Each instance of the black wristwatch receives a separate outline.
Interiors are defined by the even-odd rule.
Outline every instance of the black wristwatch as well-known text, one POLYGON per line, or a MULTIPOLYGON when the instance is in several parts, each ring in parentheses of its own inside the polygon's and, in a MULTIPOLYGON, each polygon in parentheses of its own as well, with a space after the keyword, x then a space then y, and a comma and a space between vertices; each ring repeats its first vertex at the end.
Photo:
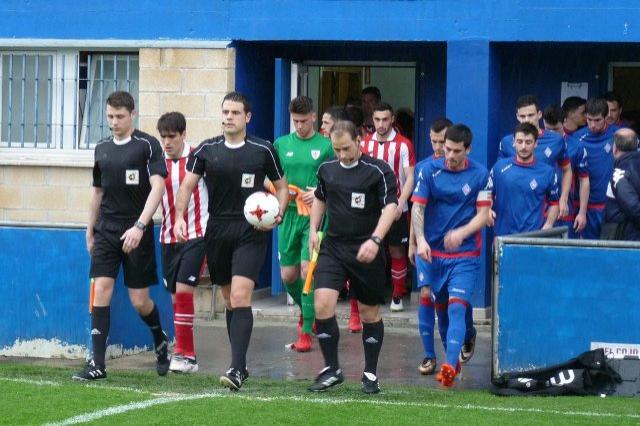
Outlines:
POLYGON ((370 238, 374 243, 381 247, 382 245, 382 239, 380 237, 373 235, 370 238))
POLYGON ((144 232, 146 230, 146 226, 143 222, 139 221, 136 221, 135 226, 137 228, 144 232))

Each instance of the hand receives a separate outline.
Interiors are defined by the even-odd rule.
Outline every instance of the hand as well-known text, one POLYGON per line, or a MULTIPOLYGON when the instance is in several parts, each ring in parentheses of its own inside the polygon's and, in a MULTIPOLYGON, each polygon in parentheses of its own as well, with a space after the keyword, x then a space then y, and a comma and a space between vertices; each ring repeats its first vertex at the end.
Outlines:
POLYGON ((278 226, 282 221, 282 214, 278 212, 278 215, 276 215, 274 223, 268 226, 257 226, 254 228, 260 231, 266 232, 270 231, 278 226))
POLYGON ((174 226, 174 234, 175 234, 178 241, 178 242, 183 243, 187 241, 188 237, 187 226, 183 218, 176 215, 176 218, 174 226))
POLYGON ((490 211, 489 220, 487 224, 488 227, 492 227, 495 226, 496 213, 492 208, 490 211))
POLYGON ((542 230, 544 230, 551 229, 553 226, 554 225, 547 222, 545 222, 541 229, 542 230))
POLYGON ((558 205, 559 209, 558 217, 560 218, 564 217, 569 214, 568 200, 566 199, 561 198, 558 205))
POLYGON ((309 236, 309 243, 308 241, 309 247, 309 255, 313 254, 314 250, 319 252, 319 240, 318 235, 316 231, 310 231, 309 236))
POLYGON ((375 258, 379 250, 379 246, 372 240, 368 238, 360 247, 357 256, 357 260, 362 263, 371 263, 375 258))
POLYGON ((315 191, 316 190, 312 189, 310 190, 302 193, 302 199, 305 204, 310 207, 311 207, 315 198, 315 191))
POLYGON ((143 231, 135 226, 132 226, 122 235, 120 239, 123 243, 122 249, 125 253, 129 254, 130 253, 137 248, 141 240, 143 235, 143 231))
POLYGON ((457 229, 449 231, 445 236, 444 241, 445 250, 449 251, 453 251, 459 248, 463 241, 462 233, 457 229))
POLYGON ((416 247, 417 251, 416 253, 419 257, 428 262, 431 263, 432 261, 431 253, 431 249, 429 245, 424 238, 422 238, 417 241, 417 245, 416 247))
POLYGON ((86 247, 89 254, 90 255, 91 255, 93 250, 94 244, 94 234, 88 228, 85 235, 86 241, 86 247))
POLYGON ((586 214, 581 214, 579 213, 575 218, 573 227, 576 232, 581 232, 585 228, 587 223, 586 214))
POLYGON ((411 264, 415 266, 416 265, 415 261, 415 257, 417 250, 417 246, 415 242, 411 241, 409 244, 408 249, 408 257, 411 264))

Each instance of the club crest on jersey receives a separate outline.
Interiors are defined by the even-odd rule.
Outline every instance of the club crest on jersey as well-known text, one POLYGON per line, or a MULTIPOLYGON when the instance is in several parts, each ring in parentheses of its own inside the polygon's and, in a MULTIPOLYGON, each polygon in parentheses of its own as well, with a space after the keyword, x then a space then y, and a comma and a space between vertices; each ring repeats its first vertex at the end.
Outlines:
POLYGON ((548 159, 551 156, 552 152, 552 151, 548 146, 544 151, 544 153, 548 159))
POLYGON ((471 191, 471 188, 468 183, 464 183, 466 184, 462 187, 462 191, 466 197, 471 191))
POLYGON ((254 186, 255 174, 253 174, 243 173, 242 177, 241 186, 243 188, 253 188, 254 186))
POLYGON ((135 169, 127 169, 125 173, 125 181, 127 185, 139 185, 139 170, 135 169))
POLYGON ((317 160, 320 156, 320 150, 312 150, 311 152, 311 156, 313 160, 317 160))
POLYGON ((352 193, 351 203, 351 207, 353 208, 364 209, 365 207, 365 194, 363 193, 352 193))
POLYGON ((529 185, 532 190, 535 190, 538 186, 538 184, 535 178, 530 181, 529 185))

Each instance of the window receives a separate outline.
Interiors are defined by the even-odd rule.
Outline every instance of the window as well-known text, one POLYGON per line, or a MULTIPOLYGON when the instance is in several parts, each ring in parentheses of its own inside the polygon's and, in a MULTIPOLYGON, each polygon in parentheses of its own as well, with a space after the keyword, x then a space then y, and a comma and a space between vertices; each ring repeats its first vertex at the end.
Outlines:
POLYGON ((138 102, 139 61, 137 53, 87 52, 69 51, 20 51, 1 52, 0 84, 0 147, 15 149, 19 151, 30 149, 40 152, 67 152, 92 150, 98 140, 109 135, 110 131, 105 119, 105 102, 108 94, 115 90, 128 90, 138 102))

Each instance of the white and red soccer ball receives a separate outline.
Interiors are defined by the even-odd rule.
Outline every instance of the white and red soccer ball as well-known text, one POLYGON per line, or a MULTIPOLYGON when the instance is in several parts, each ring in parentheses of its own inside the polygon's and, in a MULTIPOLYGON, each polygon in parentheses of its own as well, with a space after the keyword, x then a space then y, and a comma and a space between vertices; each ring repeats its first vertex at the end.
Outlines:
POLYGON ((252 225, 256 227, 270 227, 275 223, 276 217, 279 213, 279 203, 277 198, 269 192, 259 191, 252 194, 246 199, 244 207, 244 214, 247 221, 252 225))

